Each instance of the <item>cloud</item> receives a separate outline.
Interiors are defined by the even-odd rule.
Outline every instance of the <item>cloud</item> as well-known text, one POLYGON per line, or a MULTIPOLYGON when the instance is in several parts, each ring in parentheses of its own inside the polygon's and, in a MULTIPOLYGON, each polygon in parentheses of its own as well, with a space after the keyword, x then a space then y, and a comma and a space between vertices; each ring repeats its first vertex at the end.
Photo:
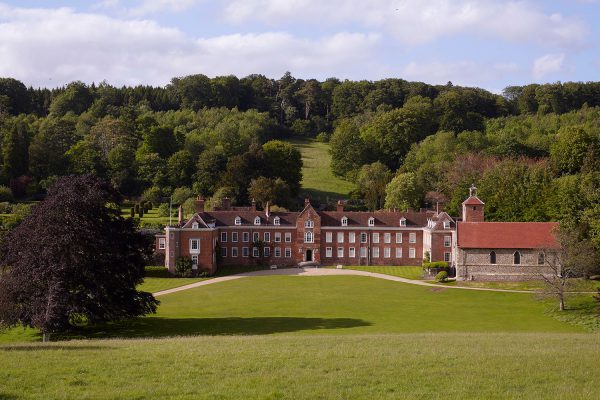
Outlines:
POLYGON ((200 3, 202 0, 140 0, 137 5, 130 7, 125 7, 120 0, 101 0, 92 7, 94 9, 109 9, 117 11, 119 13, 127 15, 131 17, 139 17, 162 12, 181 12, 189 9, 200 3))
POLYGON ((3 42, 0 48, 0 76, 11 76, 33 86, 56 86, 76 80, 88 82, 106 80, 115 85, 128 85, 143 84, 164 85, 173 77, 196 73, 203 73, 210 76, 233 74, 244 76, 254 72, 277 78, 287 70, 293 71, 295 76, 325 78, 333 72, 341 78, 355 78, 364 75, 364 71, 372 69, 373 51, 379 44, 381 38, 376 34, 343 32, 314 39, 300 38, 284 32, 269 32, 257 34, 236 34, 211 37, 190 37, 177 29, 167 28, 149 20, 124 20, 91 13, 79 13, 69 8, 55 9, 28 9, 7 7, 0 5, 0 33, 3 42))
POLYGON ((550 14, 545 13, 527 1, 473 0, 432 0, 428 1, 416 0, 373 0, 369 1, 353 0, 230 0, 224 12, 225 19, 232 23, 239 23, 255 20, 274 25, 292 22, 302 23, 347 24, 358 23, 372 29, 382 29, 391 34, 401 43, 412 45, 428 43, 447 36, 463 33, 478 35, 483 34, 513 42, 521 43, 525 42, 562 47, 580 46, 584 41, 587 34, 587 28, 584 23, 574 18, 566 17, 558 13, 550 14))
POLYGON ((564 69, 564 62, 566 57, 564 53, 558 54, 547 54, 536 59, 534 61, 532 73, 535 79, 541 79, 547 75, 563 71, 564 69))

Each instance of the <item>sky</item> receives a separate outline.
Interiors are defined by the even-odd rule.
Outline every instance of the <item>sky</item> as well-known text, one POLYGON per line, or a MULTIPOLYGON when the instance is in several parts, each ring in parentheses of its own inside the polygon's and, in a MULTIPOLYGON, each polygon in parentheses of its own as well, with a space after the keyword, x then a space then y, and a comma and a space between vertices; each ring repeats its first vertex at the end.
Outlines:
POLYGON ((144 84, 164 86, 174 77, 200 73, 208 76, 261 74, 277 79, 289 70, 296 78, 371 80, 396 78, 441 85, 451 81, 456 85, 478 86, 500 94, 505 86, 562 81, 600 81, 600 0, 528 0, 516 1, 482 0, 108 0, 69 1, 49 0, 0 0, 0 77, 13 77, 32 87, 56 87, 77 80, 88 83, 105 81, 116 86, 144 84))

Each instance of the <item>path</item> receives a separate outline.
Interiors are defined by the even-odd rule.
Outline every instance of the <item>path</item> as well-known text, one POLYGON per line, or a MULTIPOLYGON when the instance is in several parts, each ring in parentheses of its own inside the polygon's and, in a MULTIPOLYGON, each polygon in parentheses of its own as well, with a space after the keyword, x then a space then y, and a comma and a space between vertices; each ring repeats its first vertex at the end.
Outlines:
POLYGON ((438 289, 454 289, 484 291, 515 293, 527 293, 532 294, 536 292, 532 291, 485 288, 450 286, 443 286, 416 280, 412 280, 396 276, 364 271, 345 269, 313 268, 286 268, 284 269, 255 271, 227 276, 214 278, 178 287, 157 292, 153 294, 155 297, 217 283, 249 277, 258 276, 358 276, 364 276, 422 286, 434 287, 438 289))

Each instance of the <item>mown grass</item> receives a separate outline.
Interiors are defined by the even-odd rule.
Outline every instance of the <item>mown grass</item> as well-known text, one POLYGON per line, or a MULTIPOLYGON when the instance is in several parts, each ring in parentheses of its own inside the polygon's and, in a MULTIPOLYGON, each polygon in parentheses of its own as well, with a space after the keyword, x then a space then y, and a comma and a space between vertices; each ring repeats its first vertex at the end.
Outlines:
MULTIPOLYGON (((538 280, 530 280, 532 281, 516 282, 489 282, 467 281, 457 281, 454 285, 464 287, 474 287, 500 289, 517 290, 523 290, 538 291, 546 288, 545 282, 538 280)), ((600 288, 600 281, 596 281, 585 279, 573 279, 568 290, 571 291, 594 291, 600 288)))
POLYGON ((303 177, 301 184, 303 194, 310 196, 311 199, 322 201, 343 199, 349 197, 349 192, 356 188, 354 184, 333 175, 330 164, 331 162, 331 157, 329 153, 329 144, 306 139, 297 138, 289 141, 302 153, 303 167, 302 171, 303 177))
POLYGON ((177 338, 153 340, 111 340, 11 346, 0 346, 0 399, 266 399, 395 399, 404 398, 427 399, 600 399, 600 387, 597 383, 597 363, 600 356, 600 336, 588 334, 415 333, 388 335, 299 335, 177 338))
MULTIPOLYGON (((152 227, 163 227, 169 224, 169 217, 160 217, 158 214, 158 210, 156 205, 152 210, 147 211, 140 220, 138 214, 135 215, 135 218, 139 219, 141 227, 147 226, 152 227)), ((129 218, 130 216, 130 207, 125 207, 121 209, 122 217, 129 218)), ((177 216, 175 216, 170 219, 173 224, 177 223, 177 216)))
POLYGON ((419 280, 423 279, 423 268, 418 266, 344 266, 344 269, 348 269, 355 270, 378 273, 383 274, 395 276, 413 280, 419 280))

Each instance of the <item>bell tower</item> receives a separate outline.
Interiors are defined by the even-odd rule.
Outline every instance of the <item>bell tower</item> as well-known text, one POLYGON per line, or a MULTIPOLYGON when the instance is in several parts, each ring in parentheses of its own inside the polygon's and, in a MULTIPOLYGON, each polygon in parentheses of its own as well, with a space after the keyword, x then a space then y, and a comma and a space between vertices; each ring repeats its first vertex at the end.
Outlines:
POLYGON ((469 190, 469 198, 465 200, 462 204, 462 214, 463 222, 484 222, 484 203, 477 196, 477 189, 473 183, 469 190))

